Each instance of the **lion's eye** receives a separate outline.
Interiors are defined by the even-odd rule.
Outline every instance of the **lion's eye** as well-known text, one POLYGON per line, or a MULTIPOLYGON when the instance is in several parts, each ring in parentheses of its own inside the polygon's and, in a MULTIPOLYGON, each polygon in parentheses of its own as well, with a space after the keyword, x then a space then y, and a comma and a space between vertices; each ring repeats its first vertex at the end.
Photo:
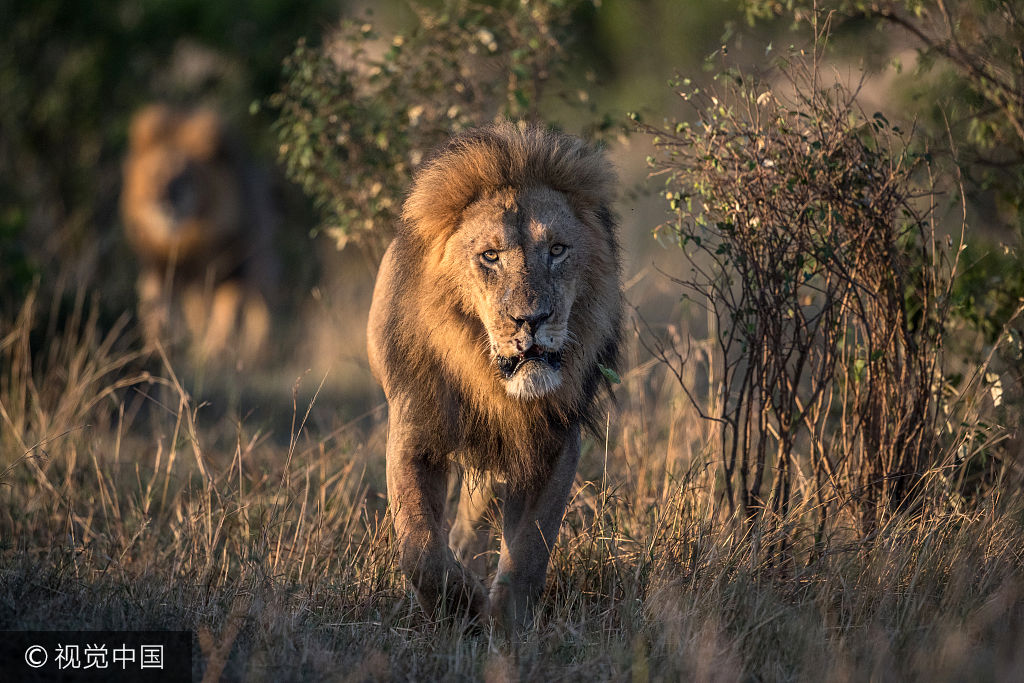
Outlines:
POLYGON ((493 263, 497 261, 499 257, 496 250, 491 249, 486 251, 482 253, 482 258, 489 263, 493 263))
POLYGON ((562 256, 566 252, 568 248, 563 244, 557 243, 550 248, 550 252, 551 256, 556 258, 562 256))

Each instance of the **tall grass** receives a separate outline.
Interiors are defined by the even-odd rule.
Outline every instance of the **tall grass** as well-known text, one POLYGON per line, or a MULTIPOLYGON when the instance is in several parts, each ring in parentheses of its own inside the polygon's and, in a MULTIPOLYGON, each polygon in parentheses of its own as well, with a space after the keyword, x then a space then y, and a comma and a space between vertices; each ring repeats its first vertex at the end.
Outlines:
MULTIPOLYGON (((824 548, 795 544, 782 562, 772 536, 739 535, 719 497, 714 426, 700 418, 665 365, 638 360, 624 379, 618 411, 608 416, 606 435, 587 440, 584 462, 552 561, 536 631, 522 644, 499 643, 486 629, 465 629, 454 620, 431 621, 416 606, 395 565, 383 489, 383 431, 379 416, 318 434, 305 419, 309 409, 293 398, 295 423, 289 438, 268 438, 254 416, 208 423, 169 365, 137 357, 135 341, 119 327, 101 335, 96 320, 83 312, 52 326, 30 298, 0 343, 2 444, 0 455, 0 628, 185 628, 198 634, 194 673, 214 679, 485 680, 553 679, 674 680, 923 678, 928 679, 1011 679, 1023 669, 1024 508, 1008 487, 996 487, 973 503, 896 512, 868 539, 853 526, 835 531, 824 548)), ((686 365, 687 381, 707 384, 706 365, 686 365)))

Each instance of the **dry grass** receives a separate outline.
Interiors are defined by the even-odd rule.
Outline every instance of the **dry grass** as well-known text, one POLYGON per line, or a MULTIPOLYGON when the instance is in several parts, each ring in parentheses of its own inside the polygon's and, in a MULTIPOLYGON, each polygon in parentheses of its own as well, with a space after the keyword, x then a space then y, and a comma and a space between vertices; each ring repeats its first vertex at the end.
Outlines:
MULTIPOLYGON (((809 553, 798 541, 784 557, 773 554, 774 538, 734 537, 714 480, 715 437, 662 366, 633 357, 605 437, 588 440, 577 487, 553 559, 537 629, 527 642, 512 647, 479 630, 464 631, 454 620, 432 622, 417 609, 395 565, 385 507, 380 415, 332 427, 310 426, 307 404, 296 400, 291 435, 263 433, 259 414, 207 421, 166 365, 139 358, 134 339, 119 326, 103 336, 81 302, 60 326, 39 319, 31 299, 0 340, 0 628, 191 629, 198 634, 195 673, 232 679, 473 680, 809 680, 834 679, 1019 680, 1024 674, 1024 507, 1007 483, 970 504, 958 499, 923 513, 896 514, 868 540, 852 527, 834 529, 823 552, 809 553)), ((783 531, 799 538, 799 518, 783 531)))

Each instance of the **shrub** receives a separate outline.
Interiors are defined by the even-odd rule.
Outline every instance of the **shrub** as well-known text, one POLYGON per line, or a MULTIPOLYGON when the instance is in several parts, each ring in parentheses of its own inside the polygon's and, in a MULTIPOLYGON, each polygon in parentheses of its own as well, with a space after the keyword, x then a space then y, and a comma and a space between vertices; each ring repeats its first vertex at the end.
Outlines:
MULTIPOLYGON (((564 85, 569 66, 564 47, 573 38, 571 21, 575 12, 590 3, 583 0, 507 0, 490 6, 466 0, 448 0, 437 13, 417 6, 418 23, 409 34, 381 35, 371 23, 348 20, 318 48, 301 41, 284 64, 284 85, 269 101, 278 112, 279 155, 288 175, 312 198, 322 214, 322 229, 342 247, 350 240, 371 245, 385 243, 397 219, 411 171, 430 150, 453 133, 503 116, 514 119, 550 119, 549 84, 564 85)), ((589 108, 591 121, 596 119, 586 91, 574 86, 571 104, 589 108)))
POLYGON ((965 271, 954 294, 959 299, 957 313, 987 337, 988 342, 994 342, 1024 296, 1024 143, 1024 64, 1020 47, 1024 41, 1024 18, 1017 3, 972 0, 950 3, 939 0, 835 0, 828 2, 797 0, 744 0, 743 5, 750 22, 778 15, 791 17, 796 25, 809 24, 826 15, 847 40, 862 46, 866 40, 875 48, 861 51, 860 58, 869 63, 892 59, 897 74, 904 68, 897 54, 911 46, 917 53, 899 87, 887 94, 905 119, 915 120, 939 159, 959 167, 968 200, 968 210, 981 234, 969 244, 963 261, 978 264, 965 271))
MULTIPOLYGON (((781 78, 772 84, 734 72, 720 75, 712 92, 702 92, 683 81, 679 95, 693 107, 697 123, 678 122, 662 128, 644 125, 659 153, 651 159, 655 174, 663 175, 672 217, 658 232, 680 245, 690 273, 676 281, 712 314, 720 385, 712 387, 711 418, 719 422, 725 500, 742 519, 773 525, 788 523, 795 513, 810 512, 821 536, 833 516, 853 517, 864 533, 873 532, 895 510, 918 502, 928 474, 942 471, 979 432, 962 426, 978 418, 965 415, 963 396, 945 396, 943 350, 960 248, 939 240, 928 157, 912 152, 908 137, 879 113, 869 116, 858 108, 854 92, 841 85, 819 86, 816 55, 797 56, 781 68, 781 78)), ((689 358, 656 340, 649 343, 658 357, 678 368, 689 358)))

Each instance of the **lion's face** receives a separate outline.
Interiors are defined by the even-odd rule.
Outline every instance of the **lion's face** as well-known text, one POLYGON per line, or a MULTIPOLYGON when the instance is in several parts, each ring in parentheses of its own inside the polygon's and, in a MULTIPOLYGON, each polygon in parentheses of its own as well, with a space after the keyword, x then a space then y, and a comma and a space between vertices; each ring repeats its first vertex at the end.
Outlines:
POLYGON ((569 323, 578 281, 590 252, 589 232, 573 212, 564 194, 545 187, 533 187, 522 191, 503 190, 479 199, 465 210, 460 227, 449 240, 444 253, 447 270, 458 283, 464 311, 480 321, 486 333, 490 358, 509 395, 522 399, 539 398, 561 386, 561 361, 574 339, 569 323))
POLYGON ((161 255, 175 253, 179 260, 234 236, 240 228, 240 192, 234 173, 223 154, 223 134, 221 121, 215 113, 205 110, 188 113, 179 112, 160 105, 154 105, 140 112, 132 122, 129 154, 125 164, 125 183, 122 195, 122 208, 130 234, 137 246, 146 252, 161 255))

